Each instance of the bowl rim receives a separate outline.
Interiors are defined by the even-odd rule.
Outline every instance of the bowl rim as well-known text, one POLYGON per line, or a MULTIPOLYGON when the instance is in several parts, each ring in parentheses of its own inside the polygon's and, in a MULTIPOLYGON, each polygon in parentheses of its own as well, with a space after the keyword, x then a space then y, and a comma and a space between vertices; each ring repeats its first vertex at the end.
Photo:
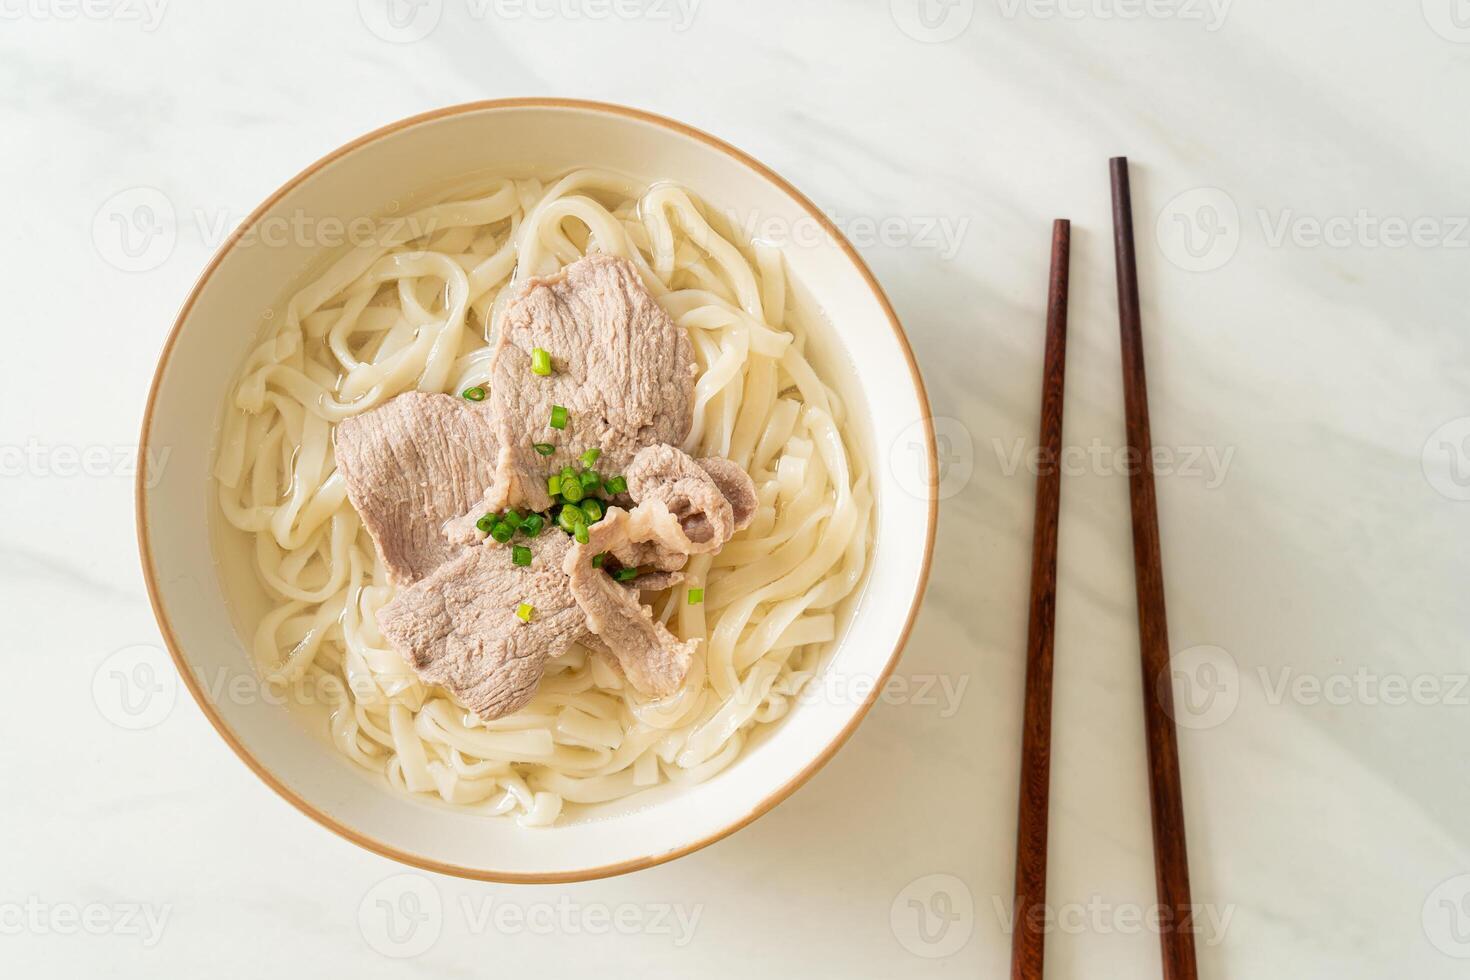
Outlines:
POLYGON ((135 482, 135 516, 140 560, 150 603, 164 641, 182 681, 214 729, 251 771, 284 800, 327 830, 380 856, 427 871, 473 880, 522 884, 543 884, 588 881, 643 870, 695 852, 742 829, 792 795, 833 757, 864 719, 892 673, 909 638, 929 581, 935 543, 938 511, 937 454, 931 405, 913 351, 889 300, 869 268, 845 236, 809 198, 769 167, 718 137, 674 119, 621 104, 569 98, 517 97, 464 102, 409 116, 373 130, 346 143, 311 163, 272 192, 222 243, 198 277, 180 309, 159 356, 144 408, 138 452, 141 459, 149 453, 149 435, 162 379, 185 322, 208 281, 236 244, 281 198, 330 163, 370 143, 421 124, 463 114, 502 109, 563 109, 597 113, 651 124, 695 140, 734 159, 783 191, 826 232, 862 277, 886 318, 905 357, 919 405, 925 436, 928 493, 924 549, 916 585, 899 636, 875 684, 840 731, 798 773, 717 831, 680 847, 604 865, 563 872, 508 872, 455 865, 401 849, 366 835, 324 813, 264 766, 229 726, 193 676, 164 608, 146 520, 149 489, 140 466, 135 482))

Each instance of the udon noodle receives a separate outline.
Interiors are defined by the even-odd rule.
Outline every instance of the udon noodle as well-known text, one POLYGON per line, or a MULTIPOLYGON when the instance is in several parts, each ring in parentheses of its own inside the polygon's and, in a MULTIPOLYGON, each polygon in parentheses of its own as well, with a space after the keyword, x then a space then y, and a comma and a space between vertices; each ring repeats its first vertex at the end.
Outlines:
POLYGON ((782 719, 819 666, 823 650, 835 637, 837 605, 859 584, 867 562, 871 501, 864 463, 848 452, 843 405, 806 359, 807 337, 777 248, 740 239, 733 224, 676 184, 644 184, 619 174, 579 169, 555 181, 470 178, 404 218, 381 221, 272 316, 227 403, 216 468, 220 509, 227 523, 252 538, 256 574, 272 604, 253 634, 253 657, 270 684, 327 692, 331 739, 344 755, 402 790, 486 814, 515 814, 526 826, 554 823, 565 805, 612 801, 665 782, 697 783, 731 764, 754 729, 782 719), (703 639, 679 693, 655 702, 637 694, 603 660, 577 645, 550 664, 535 699, 520 712, 484 723, 439 688, 424 684, 380 635, 374 615, 394 594, 333 464, 333 425, 410 389, 453 393, 487 380, 497 311, 525 277, 553 273, 591 249, 630 258, 655 297, 693 340, 698 364, 693 428, 683 448, 695 456, 723 455, 744 466, 757 484, 760 506, 754 522, 718 553, 691 559, 685 584, 653 599, 654 612, 678 637, 703 639), (685 586, 705 589, 703 603, 689 604, 685 586))

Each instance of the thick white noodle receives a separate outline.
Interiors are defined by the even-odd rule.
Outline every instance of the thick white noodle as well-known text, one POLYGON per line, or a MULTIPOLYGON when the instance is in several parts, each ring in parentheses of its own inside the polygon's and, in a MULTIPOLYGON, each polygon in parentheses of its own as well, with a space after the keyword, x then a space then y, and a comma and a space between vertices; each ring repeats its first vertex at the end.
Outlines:
POLYGON ((324 694, 331 708, 329 737, 345 756, 407 793, 423 793, 486 815, 515 815, 527 827, 553 824, 565 805, 612 801, 664 782, 699 782, 730 764, 755 728, 776 722, 790 710, 837 631, 833 608, 857 586, 867 562, 871 507, 865 464, 847 451, 842 403, 807 361, 804 327, 792 309, 780 251, 728 237, 728 226, 683 188, 666 182, 647 186, 619 174, 581 169, 551 181, 476 180, 404 218, 380 222, 373 238, 336 257, 267 324, 227 404, 216 470, 221 515, 253 541, 257 579, 274 605, 257 625, 252 645, 261 672, 273 683, 324 694), (534 701, 516 715, 483 723, 440 689, 422 684, 376 629, 375 614, 394 595, 335 469, 331 433, 336 423, 411 389, 452 392, 487 380, 493 320, 516 282, 555 271, 592 249, 634 260, 650 290, 692 339, 699 365, 693 428, 684 448, 697 455, 726 455, 749 469, 761 503, 753 524, 716 555, 693 558, 684 584, 654 600, 655 614, 680 637, 702 639, 685 687, 659 702, 642 698, 599 658, 576 646, 551 665, 534 701), (688 603, 688 589, 705 589, 702 604, 688 603))

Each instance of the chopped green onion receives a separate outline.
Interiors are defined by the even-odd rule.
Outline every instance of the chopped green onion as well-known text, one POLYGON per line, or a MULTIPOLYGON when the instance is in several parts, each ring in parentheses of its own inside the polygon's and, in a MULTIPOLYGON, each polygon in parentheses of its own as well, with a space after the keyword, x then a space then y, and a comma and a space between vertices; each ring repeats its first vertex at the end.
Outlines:
POLYGON ((573 532, 574 539, 581 544, 587 544, 589 541, 589 533, 586 523, 580 523, 575 525, 573 532))
POLYGON ((584 486, 579 480, 575 479, 569 480, 562 478, 561 493, 564 500, 572 504, 578 503, 584 496, 584 486))
POLYGON ((693 605, 702 603, 704 596, 704 589, 700 588, 692 588, 688 590, 688 604, 693 605))
POLYGON ((495 514, 487 513, 477 520, 476 525, 477 529, 486 534, 490 533, 496 521, 495 514))
POLYGON ((534 443, 533 448, 539 455, 546 456, 552 455, 555 451, 555 446, 549 443, 534 443))
POLYGON ((532 563, 533 557, 532 551, 529 548, 521 546, 515 546, 512 551, 512 563, 517 566, 528 566, 532 563))
POLYGON ((558 525, 568 533, 573 533, 578 525, 586 527, 586 514, 574 504, 567 504, 562 507, 557 517, 558 525))
POLYGON ((524 622, 530 623, 535 611, 533 606, 527 603, 520 603, 516 610, 516 616, 524 622))
POLYGON ((552 474, 547 481, 547 489, 550 496, 555 497, 559 495, 561 491, 561 476, 558 474, 552 474))
POLYGON ((603 518, 604 514, 604 510, 601 502, 593 498, 587 498, 581 503, 580 508, 585 514, 589 524, 595 523, 603 518))
POLYGON ((619 569, 614 575, 615 580, 622 582, 630 581, 636 578, 639 574, 639 570, 635 567, 619 569))
POLYGON ((549 422, 550 427, 560 430, 566 429, 568 417, 568 412, 565 407, 553 404, 549 422))
POLYGON ((576 470, 572 466, 568 465, 563 467, 560 473, 564 483, 569 481, 576 480, 578 475, 576 470))
POLYGON ((542 348, 533 348, 531 370, 533 374, 540 376, 549 376, 552 372, 551 354, 542 348))
POLYGON ((590 448, 580 455, 580 460, 584 466, 589 467, 593 466, 601 454, 601 450, 597 448, 590 448))
POLYGON ((625 477, 619 475, 608 479, 605 484, 605 489, 611 494, 615 495, 627 492, 627 483, 625 477))
POLYGON ((499 543, 506 543, 513 537, 515 530, 512 526, 502 521, 494 524, 490 532, 490 536, 499 543))
POLYGON ((597 568, 601 568, 603 565, 607 556, 607 552, 603 552, 596 555, 592 558, 591 563, 592 567, 597 568))
POLYGON ((509 509, 503 514, 501 519, 510 525, 513 530, 519 528, 523 521, 522 517, 515 509, 509 509))
POLYGON ((527 537, 534 538, 540 534, 544 525, 544 518, 539 514, 534 513, 527 516, 521 523, 521 530, 527 537))
POLYGON ((600 474, 594 470, 587 470, 579 475, 579 480, 584 492, 595 492, 601 488, 602 479, 600 474))
POLYGON ((487 393, 484 387, 480 386, 472 386, 462 391, 462 397, 469 401, 476 402, 483 401, 486 397, 487 393))

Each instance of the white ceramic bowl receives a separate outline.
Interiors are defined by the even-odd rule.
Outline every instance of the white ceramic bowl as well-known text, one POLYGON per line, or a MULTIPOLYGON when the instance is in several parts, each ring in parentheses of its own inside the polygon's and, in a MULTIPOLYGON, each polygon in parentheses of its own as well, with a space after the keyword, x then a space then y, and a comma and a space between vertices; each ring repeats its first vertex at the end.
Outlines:
POLYGON ((923 593, 934 539, 936 467, 927 400, 909 346, 883 293, 851 246, 807 199, 763 165, 711 136, 672 121, 623 107, 561 100, 523 99, 463 105, 404 120, 354 141, 311 166, 267 199, 213 258, 185 303, 159 361, 143 422, 141 457, 168 449, 170 461, 155 486, 137 486, 139 541, 145 577, 163 635, 187 686, 221 735, 264 781, 308 816, 366 848, 429 870, 482 879, 543 882, 591 878, 644 868, 690 852, 740 828, 784 799, 824 764, 853 731, 896 662, 923 593), (549 174, 584 164, 685 183, 716 206, 758 216, 769 227, 810 230, 786 250, 791 274, 825 315, 810 343, 815 362, 851 406, 850 436, 869 461, 876 489, 876 536, 867 585, 846 611, 846 624, 824 668, 843 681, 823 688, 837 693, 803 700, 788 716, 749 743, 738 761, 706 783, 687 789, 661 787, 548 829, 522 829, 514 821, 475 817, 401 796, 349 764, 293 711, 267 698, 226 696, 230 678, 253 679, 249 657, 227 606, 210 532, 214 497, 210 473, 221 404, 255 338, 258 318, 317 256, 308 242, 241 245, 240 235, 301 215, 350 217, 382 213, 389 202, 478 169, 513 175, 549 174))

